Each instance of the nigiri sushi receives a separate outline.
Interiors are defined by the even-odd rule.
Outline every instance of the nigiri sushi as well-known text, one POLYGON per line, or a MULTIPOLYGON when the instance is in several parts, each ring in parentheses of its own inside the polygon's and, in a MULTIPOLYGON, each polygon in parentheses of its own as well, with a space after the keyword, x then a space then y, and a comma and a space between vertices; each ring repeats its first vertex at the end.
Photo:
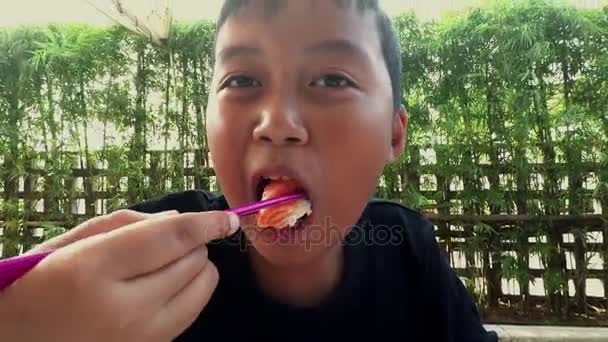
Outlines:
MULTIPOLYGON (((306 199, 299 199, 291 202, 263 209, 258 213, 257 220, 257 226, 261 228, 273 228, 279 230, 296 226, 299 220, 306 216, 311 214, 312 210, 310 201, 306 199)), ((272 180, 264 189, 262 196, 262 200, 264 200, 291 193, 296 192, 298 188, 296 181, 292 180, 272 180)))

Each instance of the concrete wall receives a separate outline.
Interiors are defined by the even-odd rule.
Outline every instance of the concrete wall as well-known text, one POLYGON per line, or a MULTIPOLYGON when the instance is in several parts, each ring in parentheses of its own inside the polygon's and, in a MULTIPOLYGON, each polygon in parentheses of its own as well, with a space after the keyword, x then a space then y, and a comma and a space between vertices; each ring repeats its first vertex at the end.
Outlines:
POLYGON ((486 329, 494 331, 499 335, 499 342, 580 342, 591 342, 608 341, 608 328, 589 328, 569 327, 547 326, 527 326, 505 325, 486 325, 486 329))

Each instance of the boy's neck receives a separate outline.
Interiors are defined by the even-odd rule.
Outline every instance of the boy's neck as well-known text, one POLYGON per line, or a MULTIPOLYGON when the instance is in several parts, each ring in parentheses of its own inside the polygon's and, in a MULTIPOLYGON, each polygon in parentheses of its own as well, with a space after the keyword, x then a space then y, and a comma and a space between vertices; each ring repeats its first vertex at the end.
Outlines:
POLYGON ((260 255, 253 250, 251 254, 251 262, 256 279, 261 289, 271 297, 281 302, 295 306, 306 307, 317 305, 327 297, 338 284, 341 279, 343 267, 343 247, 337 244, 329 250, 320 258, 306 264, 294 266, 277 266, 269 263, 260 255))

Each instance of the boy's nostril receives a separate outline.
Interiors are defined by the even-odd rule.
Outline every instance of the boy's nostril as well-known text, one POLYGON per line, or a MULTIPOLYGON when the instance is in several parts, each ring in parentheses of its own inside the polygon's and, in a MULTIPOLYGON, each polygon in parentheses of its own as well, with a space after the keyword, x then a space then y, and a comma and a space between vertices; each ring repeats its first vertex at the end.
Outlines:
MULTIPOLYGON (((283 139, 284 143, 295 144, 300 143, 301 141, 301 139, 296 137, 286 137, 283 139)), ((266 142, 274 142, 275 140, 268 136, 260 136, 259 139, 266 142)))

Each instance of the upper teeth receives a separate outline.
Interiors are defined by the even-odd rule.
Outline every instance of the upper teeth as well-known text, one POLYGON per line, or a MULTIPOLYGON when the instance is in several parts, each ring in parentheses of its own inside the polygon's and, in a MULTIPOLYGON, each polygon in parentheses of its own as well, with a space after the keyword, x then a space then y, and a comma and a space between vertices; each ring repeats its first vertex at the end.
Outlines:
POLYGON ((290 180, 290 178, 286 176, 271 176, 269 177, 268 178, 268 179, 273 180, 281 180, 285 181, 290 180))

